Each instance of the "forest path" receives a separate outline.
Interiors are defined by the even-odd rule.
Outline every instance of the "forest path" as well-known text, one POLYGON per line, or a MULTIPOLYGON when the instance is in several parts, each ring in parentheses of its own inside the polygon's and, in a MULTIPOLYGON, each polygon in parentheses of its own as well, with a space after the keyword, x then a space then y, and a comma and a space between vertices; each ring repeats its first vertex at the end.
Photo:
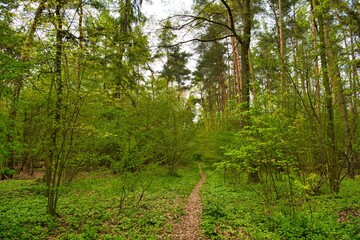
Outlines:
POLYGON ((185 215, 181 219, 179 223, 174 226, 174 230, 172 235, 172 239, 183 240, 202 239, 200 229, 202 206, 199 192, 206 179, 206 173, 202 172, 202 167, 200 163, 198 165, 201 178, 193 190, 191 194, 185 207, 185 215))

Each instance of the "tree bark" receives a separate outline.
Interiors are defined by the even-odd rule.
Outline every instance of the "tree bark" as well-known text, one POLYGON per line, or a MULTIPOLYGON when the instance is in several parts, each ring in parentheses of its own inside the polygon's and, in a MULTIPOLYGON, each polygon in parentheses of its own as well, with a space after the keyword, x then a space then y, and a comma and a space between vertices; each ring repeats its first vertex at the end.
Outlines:
POLYGON ((58 182, 61 178, 59 171, 61 155, 61 151, 58 145, 58 135, 61 129, 61 123, 62 119, 61 115, 63 100, 63 91, 62 68, 62 50, 63 46, 62 31, 63 25, 61 12, 62 8, 62 0, 57 0, 55 10, 55 27, 56 31, 55 48, 55 58, 54 81, 56 85, 56 96, 54 114, 54 120, 53 127, 51 135, 51 146, 49 154, 49 158, 46 171, 47 176, 46 176, 48 191, 48 199, 47 212, 55 217, 56 214, 56 210, 58 190, 58 182))
MULTIPOLYGON (((332 90, 329 75, 328 68, 327 49, 325 37, 326 36, 325 29, 325 24, 322 12, 315 11, 318 20, 319 34, 318 32, 320 42, 319 43, 320 56, 322 75, 322 79, 325 92, 325 106, 326 112, 325 123, 326 135, 327 151, 327 156, 328 174, 331 192, 338 192, 339 190, 340 178, 335 148, 336 148, 336 143, 334 125, 334 114, 333 107, 332 90)), ((314 10, 318 5, 318 0, 314 0, 314 10)))
MULTIPOLYGON (((251 0, 245 0, 239 1, 241 6, 241 13, 242 27, 241 29, 242 35, 238 35, 234 25, 233 12, 230 7, 226 0, 221 0, 222 4, 224 5, 228 12, 229 22, 230 28, 233 34, 236 38, 240 45, 241 73, 242 78, 241 91, 241 95, 240 99, 241 109, 240 109, 242 113, 247 112, 250 108, 250 70, 249 53, 251 38, 252 23, 251 0)), ((240 128, 242 129, 246 126, 250 124, 250 122, 246 114, 243 114, 240 119, 240 128)), ((249 181, 252 182, 253 180, 260 179, 259 176, 256 177, 257 172, 256 172, 249 175, 249 181)))
MULTIPOLYGON (((20 76, 15 82, 12 96, 12 100, 9 113, 9 121, 7 138, 7 142, 12 143, 15 141, 16 136, 15 131, 16 133, 16 121, 18 113, 18 103, 20 98, 21 92, 23 85, 23 77, 25 76, 20 76)), ((21 50, 20 57, 20 62, 24 62, 28 61, 29 57, 29 52, 33 44, 34 34, 36 30, 38 24, 41 18, 41 14, 45 8, 46 0, 42 0, 39 5, 35 13, 35 17, 29 29, 24 43, 21 50)), ((8 161, 6 166, 11 170, 15 169, 15 158, 16 152, 11 148, 8 161)), ((10 174, 12 175, 6 176, 12 178, 14 174, 10 174)), ((5 178, 2 175, 1 178, 5 178)))
MULTIPOLYGON (((234 96, 236 99, 239 104, 239 102, 241 94, 242 79, 241 70, 241 63, 239 55, 239 51, 236 40, 234 36, 230 37, 232 49, 233 63, 234 75, 233 88, 234 92, 234 96)), ((230 16, 229 19, 229 24, 231 24, 230 21, 230 16)))
POLYGON ((249 63, 251 79, 251 89, 253 97, 254 102, 255 101, 257 97, 257 92, 256 81, 255 77, 253 61, 252 60, 251 50, 249 47, 249 63))
MULTIPOLYGON (((351 28, 350 31, 350 40, 351 62, 352 60, 351 69, 351 73, 350 88, 352 89, 359 89, 359 78, 356 63, 355 45, 354 42, 353 30, 351 28)), ((357 108, 358 102, 357 91, 353 90, 353 92, 350 98, 351 110, 351 116, 352 114, 351 122, 352 130, 352 134, 356 131, 357 121, 357 117, 355 116, 359 116, 358 110, 357 108)), ((349 162, 349 177, 353 179, 355 179, 356 171, 359 167, 360 166, 359 162, 359 154, 353 150, 353 154, 349 162)))
MULTIPOLYGON (((339 110, 343 127, 343 132, 344 154, 343 159, 346 158, 348 165, 348 172, 351 173, 353 166, 353 156, 354 158, 353 149, 353 143, 349 118, 347 106, 346 97, 344 93, 344 88, 341 77, 340 69, 337 62, 338 62, 337 57, 339 53, 336 52, 336 48, 337 44, 334 40, 333 42, 331 38, 327 33, 326 39, 328 39, 328 51, 327 55, 329 59, 333 59, 329 63, 329 68, 330 76, 332 76, 332 81, 334 84, 334 88, 335 102, 338 103, 339 110)), ((346 39, 343 40, 347 49, 346 39)), ((343 166, 345 164, 339 163, 343 166)))
MULTIPOLYGON (((225 85, 225 81, 222 66, 222 56, 218 54, 217 59, 218 73, 218 77, 220 88, 220 111, 224 113, 226 105, 227 97, 225 85)), ((216 47, 218 47, 218 43, 216 42, 215 41, 216 47)))
POLYGON ((312 14, 311 15, 311 26, 312 38, 313 46, 315 54, 314 63, 314 70, 315 90, 315 107, 317 116, 320 120, 321 101, 320 88, 319 66, 318 57, 318 51, 317 36, 317 32, 315 19, 313 2, 311 0, 311 10, 312 14))
POLYGON ((284 61, 285 63, 284 44, 283 27, 283 23, 282 4, 282 0, 278 0, 279 17, 278 22, 279 45, 280 65, 280 98, 281 104, 284 108, 284 102, 285 96, 284 98, 285 92, 285 81, 284 77, 285 67, 284 61))
MULTIPOLYGON (((242 108, 242 112, 247 112, 250 108, 250 76, 249 69, 250 71, 249 56, 248 52, 250 48, 252 19, 251 17, 251 13, 250 0, 243 0, 242 19, 243 24, 242 29, 243 36, 242 34, 241 53, 241 65, 242 85, 241 100, 242 108)), ((247 118, 243 115, 240 122, 240 127, 243 128, 249 123, 247 118)))

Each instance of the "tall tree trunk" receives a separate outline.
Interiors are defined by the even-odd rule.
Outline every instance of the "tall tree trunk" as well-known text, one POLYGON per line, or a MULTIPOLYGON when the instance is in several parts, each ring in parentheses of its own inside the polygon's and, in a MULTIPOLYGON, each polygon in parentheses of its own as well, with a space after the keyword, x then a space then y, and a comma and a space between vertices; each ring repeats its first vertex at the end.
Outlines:
POLYGON ((284 77, 285 67, 285 63, 284 44, 283 27, 283 23, 282 4, 282 0, 278 0, 279 17, 278 22, 279 45, 280 63, 280 99, 282 107, 284 107, 285 91, 285 81, 284 77))
MULTIPOLYGON (((250 108, 250 74, 249 69, 250 71, 249 55, 248 53, 250 48, 252 19, 251 17, 251 13, 250 0, 243 0, 242 19, 242 24, 243 22, 242 31, 241 56, 241 71, 242 79, 241 96, 242 112, 248 111, 250 108)), ((240 123, 241 128, 245 127, 249 123, 245 116, 242 116, 240 123)))
POLYGON ((314 0, 314 7, 318 21, 319 33, 318 32, 320 42, 319 43, 320 56, 322 75, 323 84, 325 92, 325 107, 326 111, 325 124, 326 133, 327 153, 327 158, 328 174, 331 192, 339 192, 339 176, 337 158, 335 148, 336 148, 336 144, 334 126, 334 114, 333 107, 332 90, 329 76, 328 67, 327 50, 325 36, 326 36, 325 29, 325 24, 324 20, 323 15, 323 9, 321 13, 316 11, 318 5, 318 0, 314 0))
MULTIPOLYGON (((228 12, 229 18, 229 27, 239 43, 241 47, 240 51, 241 67, 242 84, 241 85, 241 95, 240 99, 241 107, 241 112, 243 113, 250 110, 250 72, 249 53, 251 37, 252 21, 251 4, 251 0, 245 0, 239 1, 241 6, 242 33, 241 37, 237 32, 234 25, 233 12, 226 0, 221 0, 222 4, 224 5, 228 12)), ((250 124, 249 120, 246 114, 241 116, 240 123, 240 127, 241 129, 250 124)), ((249 174, 249 182, 256 182, 260 181, 260 178, 258 172, 253 172, 249 174)))
POLYGON ((56 87, 56 96, 54 114, 54 122, 52 131, 51 136, 51 145, 47 167, 47 176, 46 176, 48 191, 48 199, 47 212, 52 215, 56 215, 56 211, 58 188, 58 182, 61 177, 59 173, 60 161, 61 157, 61 151, 58 145, 58 136, 61 129, 61 124, 62 118, 61 116, 63 100, 63 91, 62 68, 62 46, 63 48, 62 31, 63 25, 61 12, 62 6, 62 0, 57 0, 55 10, 55 27, 56 31, 55 48, 55 59, 54 80, 56 87))
MULTIPOLYGON (((124 57, 126 50, 126 46, 124 43, 128 42, 128 38, 131 27, 132 22, 131 17, 133 9, 134 6, 132 5, 131 0, 125 0, 123 4, 125 5, 121 6, 120 7, 120 39, 116 39, 119 41, 118 44, 118 55, 117 60, 118 62, 117 67, 120 73, 121 73, 121 70, 124 66, 124 57)), ((116 98, 120 98, 121 94, 121 89, 124 85, 124 81, 129 79, 124 79, 124 77, 122 74, 118 74, 116 77, 115 88, 116 90, 114 96, 116 98)))
POLYGON ((236 98, 238 103, 240 102, 241 90, 242 82, 241 65, 241 61, 239 55, 239 51, 235 37, 232 36, 230 39, 231 39, 232 50, 233 58, 234 79, 233 85, 234 95, 235 99, 236 98))
MULTIPOLYGON (((337 57, 340 53, 336 52, 337 43, 327 34, 326 38, 328 43, 328 51, 327 55, 329 59, 333 59, 329 63, 329 75, 333 78, 332 82, 334 83, 334 88, 335 102, 338 103, 340 113, 343 126, 344 140, 344 154, 343 159, 346 158, 348 165, 348 169, 349 173, 351 172, 354 154, 353 153, 353 146, 352 133, 349 119, 347 106, 346 97, 344 93, 344 88, 343 83, 341 77, 340 69, 337 62, 338 62, 337 57)), ((346 37, 344 41, 346 49, 348 48, 347 46, 346 37)), ((339 163, 344 166, 345 162, 343 163, 339 163)))
POLYGON ((232 74, 230 64, 230 63, 231 56, 230 51, 227 43, 227 64, 228 68, 227 75, 228 94, 227 95, 229 100, 235 99, 234 98, 235 93, 234 95, 233 83, 231 75, 232 74))
POLYGON ((313 46, 315 54, 314 63, 314 71, 315 91, 315 107, 317 116, 320 120, 321 99, 320 90, 320 81, 319 72, 318 53, 317 34, 314 10, 313 2, 311 0, 311 5, 310 3, 311 9, 311 26, 312 38, 313 46))
POLYGON ((77 93, 79 93, 81 85, 82 75, 82 66, 83 48, 84 39, 83 22, 83 0, 80 0, 79 5, 79 9, 78 7, 77 13, 79 17, 79 21, 78 23, 79 27, 78 32, 79 30, 79 52, 77 60, 76 73, 76 77, 77 81, 76 84, 77 88, 76 89, 77 93))
MULTIPOLYGON (((20 97, 23 84, 23 76, 20 76, 15 82, 12 96, 12 100, 9 113, 9 121, 7 138, 7 142, 12 144, 15 140, 16 136, 16 121, 18 113, 18 104, 20 97)), ((45 8, 46 0, 42 0, 39 5, 35 13, 34 19, 29 29, 24 43, 21 50, 20 59, 21 62, 25 62, 29 60, 29 53, 32 47, 33 43, 34 34, 41 17, 42 12, 45 8)), ((9 158, 6 166, 10 169, 15 169, 15 158, 16 152, 11 148, 9 158)), ((12 175, 6 176, 12 178, 14 174, 10 174, 12 175)), ((0 176, 1 180, 5 176, 0 176)))
MULTIPOLYGON (((352 89, 359 89, 359 79, 356 61, 355 47, 354 40, 353 31, 354 30, 350 29, 350 42, 351 60, 352 64, 351 65, 351 73, 350 88, 352 89)), ((357 107, 358 102, 357 91, 353 90, 353 92, 350 98, 351 112, 352 117, 351 118, 352 132, 353 136, 356 131, 357 127, 357 118, 359 114, 357 107)), ((356 168, 357 170, 360 166, 360 159, 359 154, 355 151, 353 151, 353 155, 351 156, 349 169, 349 177, 353 179, 354 179, 356 174, 356 168)))
MULTIPOLYGON (((243 3, 242 15, 243 31, 241 49, 241 61, 242 89, 241 100, 242 108, 242 112, 250 110, 250 67, 249 54, 251 38, 251 29, 252 25, 251 8, 251 0, 244 0, 243 3)), ((260 180, 258 171, 249 173, 248 183, 255 183, 260 182, 260 180)), ((243 128, 249 124, 249 120, 244 116, 240 119, 240 127, 243 128)))
POLYGON ((221 69, 221 65, 220 64, 222 60, 220 59, 217 60, 219 61, 218 68, 219 74, 218 76, 220 88, 220 97, 221 109, 220 107, 221 112, 224 112, 226 107, 227 96, 226 91, 225 85, 225 81, 223 73, 223 69, 221 69))
MULTIPOLYGON (((357 61, 355 50, 356 43, 354 41, 353 31, 354 30, 350 29, 350 42, 351 48, 350 46, 351 54, 351 60, 352 64, 351 67, 352 71, 352 75, 350 85, 351 83, 351 89, 359 89, 360 84, 359 81, 358 70, 356 70, 360 67, 357 64, 356 59, 357 61)), ((351 99, 352 99, 351 103, 352 111, 353 115, 356 116, 358 115, 357 102, 358 104, 357 97, 357 91, 354 90, 351 99)))
POLYGON ((256 82, 255 78, 254 67, 252 59, 251 49, 249 47, 249 64, 250 68, 251 82, 251 91, 253 96, 253 100, 256 101, 257 95, 257 91, 256 82))

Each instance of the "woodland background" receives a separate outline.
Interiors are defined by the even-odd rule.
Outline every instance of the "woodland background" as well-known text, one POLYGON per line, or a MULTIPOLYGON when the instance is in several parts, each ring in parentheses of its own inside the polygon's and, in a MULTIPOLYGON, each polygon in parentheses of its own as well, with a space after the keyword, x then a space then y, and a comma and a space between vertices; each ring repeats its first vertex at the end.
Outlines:
MULTIPOLYGON (((357 1, 309 0, 195 0, 191 12, 179 13, 161 21, 155 37, 146 33, 146 18, 141 11, 142 0, 37 0, 22 1, 0 0, 0 176, 1 202, 6 202, 1 211, 0 237, 9 239, 57 236, 82 238, 86 235, 105 238, 114 233, 104 227, 94 230, 86 221, 98 220, 114 226, 130 215, 108 218, 111 211, 106 207, 115 205, 119 213, 129 210, 137 218, 142 205, 151 204, 143 199, 144 195, 172 186, 185 196, 191 190, 181 184, 197 182, 196 170, 191 167, 194 161, 203 162, 209 174, 209 179, 204 191, 203 231, 211 238, 275 238, 358 239, 360 230, 359 193, 360 144, 359 115, 360 93, 359 70, 360 6, 357 1), (89 193, 96 186, 99 195, 103 185, 103 205, 96 213, 86 212, 97 204, 95 199, 90 207, 80 199, 74 233, 68 233, 72 222, 61 201, 70 201, 76 191, 89 193), (40 209, 50 215, 31 214, 40 218, 21 231, 21 221, 28 221, 29 208, 10 213, 11 206, 28 202, 30 209, 40 209), (38 173, 41 180, 9 180, 13 178, 34 178, 38 173), (38 202, 30 202, 33 193, 37 196, 38 202), (35 227, 47 230, 40 236, 35 227), (192 68, 188 62, 197 61, 192 68), (247 210, 238 207, 245 203, 247 210), (160 65, 161 71, 153 70, 160 65), (192 48, 183 48, 190 43, 192 48), (253 211, 251 216, 244 214, 253 211)), ((155 228, 146 234, 134 226, 141 236, 158 235, 167 220, 155 217, 149 224, 155 228)), ((175 211, 173 218, 182 211, 174 207, 153 214, 175 211)), ((162 192, 173 201, 171 194, 162 192)))

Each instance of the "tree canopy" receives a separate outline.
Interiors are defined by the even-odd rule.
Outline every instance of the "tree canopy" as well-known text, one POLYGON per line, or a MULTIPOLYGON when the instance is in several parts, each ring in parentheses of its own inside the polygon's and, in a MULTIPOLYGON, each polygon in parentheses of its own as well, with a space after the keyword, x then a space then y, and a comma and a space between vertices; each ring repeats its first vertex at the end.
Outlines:
POLYGON ((71 182, 78 172, 107 169, 116 174, 131 174, 141 172, 153 165, 165 167, 171 176, 177 176, 179 167, 188 162, 202 161, 225 174, 232 172, 234 179, 246 173, 248 185, 259 183, 275 194, 277 200, 282 197, 278 180, 288 183, 286 190, 294 205, 295 197, 293 185, 300 184, 305 188, 303 198, 320 193, 320 188, 327 188, 330 193, 338 193, 345 178, 355 179, 360 167, 360 83, 359 78, 360 60, 360 6, 357 1, 305 0, 246 0, 194 1, 191 12, 175 14, 160 22, 156 34, 152 35, 147 32, 147 18, 142 11, 143 1, 135 0, 84 1, 40 0, 23 1, 1 0, 0 8, 0 179, 16 178, 21 172, 30 175, 43 166, 47 200, 47 212, 55 217, 61 185, 71 182), (152 69, 153 64, 158 64, 159 72, 152 69), (150 45, 158 43, 155 50, 150 45))

